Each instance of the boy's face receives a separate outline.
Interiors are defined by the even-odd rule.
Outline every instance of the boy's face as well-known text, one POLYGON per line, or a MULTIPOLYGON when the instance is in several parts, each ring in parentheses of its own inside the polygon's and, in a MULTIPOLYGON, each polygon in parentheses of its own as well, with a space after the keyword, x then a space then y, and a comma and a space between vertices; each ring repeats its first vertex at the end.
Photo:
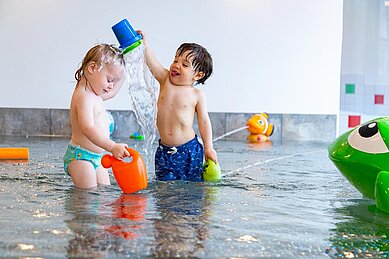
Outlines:
POLYGON ((123 66, 114 64, 105 64, 101 69, 97 64, 93 65, 93 63, 88 70, 90 73, 88 80, 96 95, 100 95, 109 93, 116 87, 118 83, 121 83, 124 75, 124 70, 123 66))
POLYGON ((204 76, 204 73, 200 71, 201 72, 195 72, 195 71, 192 65, 193 57, 188 55, 190 51, 189 50, 185 52, 180 56, 176 55, 174 60, 170 67, 170 74, 169 74, 171 82, 176 85, 188 85, 193 86, 194 82, 200 79, 204 76))

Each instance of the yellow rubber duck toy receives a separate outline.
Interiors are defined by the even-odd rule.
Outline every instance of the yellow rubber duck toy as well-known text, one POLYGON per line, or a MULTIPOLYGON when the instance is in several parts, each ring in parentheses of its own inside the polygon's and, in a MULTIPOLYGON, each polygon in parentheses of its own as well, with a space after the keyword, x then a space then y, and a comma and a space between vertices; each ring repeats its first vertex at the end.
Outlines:
POLYGON ((268 120, 268 114, 263 112, 254 115, 249 119, 246 125, 247 126, 248 126, 247 130, 251 133, 250 134, 246 139, 253 143, 258 142, 265 142, 269 141, 269 136, 273 135, 274 128, 273 124, 269 123, 268 120))

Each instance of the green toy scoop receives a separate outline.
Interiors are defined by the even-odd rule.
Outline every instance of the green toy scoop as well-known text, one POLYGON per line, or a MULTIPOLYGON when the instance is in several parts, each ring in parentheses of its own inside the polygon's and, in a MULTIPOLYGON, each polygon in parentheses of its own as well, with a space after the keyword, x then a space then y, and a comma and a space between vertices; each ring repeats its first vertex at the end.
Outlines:
POLYGON ((215 182, 221 180, 221 172, 219 163, 215 163, 215 162, 209 159, 204 163, 203 168, 203 177, 205 181, 215 182))

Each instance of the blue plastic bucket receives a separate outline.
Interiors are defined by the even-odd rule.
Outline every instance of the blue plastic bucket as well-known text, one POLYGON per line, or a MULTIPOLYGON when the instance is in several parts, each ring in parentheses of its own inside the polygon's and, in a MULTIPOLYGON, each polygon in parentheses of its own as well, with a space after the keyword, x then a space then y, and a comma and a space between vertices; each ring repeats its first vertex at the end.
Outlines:
POLYGON ((127 19, 124 19, 113 26, 112 25, 112 29, 118 41, 119 41, 120 47, 123 51, 123 55, 124 54, 132 50, 141 44, 141 42, 142 36, 137 33, 130 24, 127 19))

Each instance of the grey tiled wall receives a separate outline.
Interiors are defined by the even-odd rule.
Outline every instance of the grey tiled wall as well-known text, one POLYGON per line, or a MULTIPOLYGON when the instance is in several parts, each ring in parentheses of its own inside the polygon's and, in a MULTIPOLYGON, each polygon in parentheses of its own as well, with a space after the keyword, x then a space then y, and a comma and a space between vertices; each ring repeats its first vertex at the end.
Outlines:
MULTIPOLYGON (((0 108, 0 135, 19 135, 42 136, 70 136, 71 132, 69 118, 69 111, 66 109, 41 109, 19 108, 0 108)), ((320 141, 329 142, 336 138, 336 115, 316 115, 294 114, 269 114, 269 122, 274 124, 274 134, 269 138, 273 141, 279 141, 284 139, 302 141, 320 141)), ((248 120, 253 114, 245 113, 210 113, 214 138, 245 126, 248 120)), ((140 131, 140 128, 136 121, 135 114, 131 111, 111 111, 115 122, 115 130, 112 137, 119 139, 126 139, 135 132, 140 131)), ((249 132, 245 129, 225 137, 231 139, 246 139, 249 132)), ((195 121, 194 128, 198 132, 197 122, 195 121)))

